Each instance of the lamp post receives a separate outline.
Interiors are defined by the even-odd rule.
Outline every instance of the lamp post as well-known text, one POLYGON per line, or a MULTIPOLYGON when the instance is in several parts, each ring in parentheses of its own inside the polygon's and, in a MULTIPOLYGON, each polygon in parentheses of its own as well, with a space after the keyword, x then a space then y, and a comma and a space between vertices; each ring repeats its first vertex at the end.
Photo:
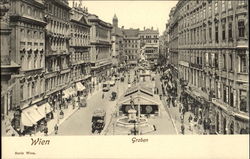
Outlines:
POLYGON ((138 95, 138 122, 137 120, 138 126, 138 134, 140 134, 139 126, 140 120, 140 114, 141 116, 140 109, 140 100, 138 95))

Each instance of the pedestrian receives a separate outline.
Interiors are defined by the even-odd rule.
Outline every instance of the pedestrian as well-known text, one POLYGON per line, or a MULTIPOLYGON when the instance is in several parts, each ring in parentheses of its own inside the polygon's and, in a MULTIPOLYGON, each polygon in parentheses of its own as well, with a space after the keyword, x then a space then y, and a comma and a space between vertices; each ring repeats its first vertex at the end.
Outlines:
POLYGON ((181 126, 181 132, 184 136, 185 131, 185 127, 183 123, 181 126))
POLYGON ((184 123, 184 116, 185 115, 181 114, 180 119, 181 119, 181 123, 184 123))
POLYGON ((192 131, 193 129, 193 121, 191 119, 189 122, 189 130, 192 131))
POLYGON ((191 122, 193 118, 191 114, 190 115, 188 119, 188 120, 190 124, 190 120, 191 122))
POLYGON ((44 129, 44 132, 45 136, 48 136, 48 129, 47 125, 44 129))
POLYGON ((59 134, 58 133, 58 125, 56 123, 54 127, 55 135, 59 134))
POLYGON ((104 97, 104 92, 102 95, 102 99, 104 99, 105 95, 104 97))

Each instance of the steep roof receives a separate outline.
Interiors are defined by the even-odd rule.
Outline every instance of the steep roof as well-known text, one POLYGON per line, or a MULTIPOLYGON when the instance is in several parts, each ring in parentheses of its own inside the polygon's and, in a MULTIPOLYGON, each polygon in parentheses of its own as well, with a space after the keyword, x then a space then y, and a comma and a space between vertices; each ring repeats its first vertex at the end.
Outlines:
POLYGON ((124 35, 128 37, 138 37, 139 35, 139 29, 125 29, 123 30, 122 30, 124 35))
POLYGON ((139 100, 134 100, 136 99, 140 98, 140 104, 159 104, 159 100, 156 98, 154 96, 152 89, 144 86, 142 85, 137 85, 139 86, 135 86, 128 89, 123 96, 119 101, 120 104, 129 104, 132 96, 132 98, 134 101, 136 105, 138 101, 139 100))

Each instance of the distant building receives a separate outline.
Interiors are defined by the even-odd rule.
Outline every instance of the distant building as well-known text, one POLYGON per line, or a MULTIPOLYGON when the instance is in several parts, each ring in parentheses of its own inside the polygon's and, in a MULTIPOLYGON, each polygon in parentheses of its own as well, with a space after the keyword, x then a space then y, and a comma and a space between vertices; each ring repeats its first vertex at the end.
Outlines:
POLYGON ((126 63, 129 65, 133 65, 134 67, 137 63, 139 59, 140 55, 140 42, 139 29, 135 29, 129 28, 131 29, 122 29, 124 37, 124 50, 126 58, 126 63))
POLYGON ((145 57, 147 61, 149 61, 150 64, 153 65, 157 64, 157 61, 159 57, 159 32, 158 30, 154 30, 153 27, 150 29, 146 29, 142 30, 139 32, 140 40, 140 45, 142 53, 145 57))
POLYGON ((111 35, 112 25, 103 21, 97 16, 93 14, 88 15, 88 20, 91 26, 90 35, 91 53, 91 67, 92 81, 93 85, 96 85, 100 83, 104 78, 109 76, 111 73, 112 61, 111 46, 112 48, 111 39, 111 35))
POLYGON ((114 62, 112 62, 115 67, 119 66, 126 63, 123 62, 125 62, 125 58, 123 46, 124 42, 122 29, 118 27, 118 19, 116 15, 114 15, 113 20, 113 26, 111 36, 112 34, 112 61, 114 62))

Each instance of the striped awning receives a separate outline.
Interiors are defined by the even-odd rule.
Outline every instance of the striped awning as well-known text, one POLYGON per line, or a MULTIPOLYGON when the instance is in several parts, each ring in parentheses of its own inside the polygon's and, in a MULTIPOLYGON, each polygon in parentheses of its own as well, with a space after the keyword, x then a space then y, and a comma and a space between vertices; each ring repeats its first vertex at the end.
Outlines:
POLYGON ((34 125, 40 120, 46 116, 43 116, 38 110, 38 109, 37 105, 33 105, 33 106, 27 108, 23 110, 22 111, 21 120, 22 124, 26 126, 30 126, 34 125))

